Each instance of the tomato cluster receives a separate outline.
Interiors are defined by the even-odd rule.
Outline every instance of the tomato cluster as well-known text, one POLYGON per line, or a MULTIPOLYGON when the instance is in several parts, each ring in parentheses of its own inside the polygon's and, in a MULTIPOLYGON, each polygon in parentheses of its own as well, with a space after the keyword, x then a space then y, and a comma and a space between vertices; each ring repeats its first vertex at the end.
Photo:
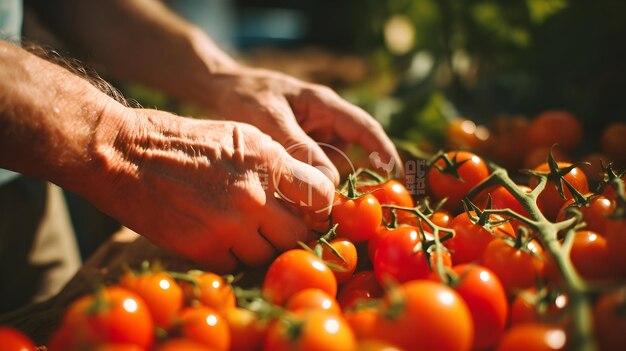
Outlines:
POLYGON ((366 171, 352 176, 335 198, 326 233, 319 233, 319 239, 280 254, 263 272, 263 282, 254 289, 243 289, 229 280, 209 272, 191 271, 184 274, 144 268, 139 272, 127 272, 115 283, 74 301, 66 311, 61 324, 47 345, 50 350, 391 350, 558 350, 591 342, 603 350, 614 350, 626 343, 626 287, 626 225, 623 175, 607 167, 605 185, 593 193, 580 165, 548 159, 514 182, 501 168, 489 166, 482 157, 467 151, 451 151, 432 158, 426 176, 429 198, 414 198, 400 180, 384 180, 366 171), (581 302, 588 306, 587 322, 580 324, 581 302))

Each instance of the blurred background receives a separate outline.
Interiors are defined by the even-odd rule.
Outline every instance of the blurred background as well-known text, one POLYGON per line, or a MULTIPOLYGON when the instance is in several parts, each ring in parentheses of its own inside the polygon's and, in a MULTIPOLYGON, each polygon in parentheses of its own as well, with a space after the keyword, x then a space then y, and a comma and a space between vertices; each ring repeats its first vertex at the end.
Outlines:
MULTIPOLYGON (((562 111, 579 121, 582 132, 578 144, 562 157, 574 161, 588 157, 603 158, 603 134, 607 126, 626 119, 626 0, 385 0, 166 0, 166 4, 181 15, 203 28, 222 48, 249 65, 274 69, 306 80, 331 86, 342 96, 367 110, 383 124, 389 133, 409 157, 427 155, 441 148, 464 147, 476 150, 511 169, 531 166, 527 159, 527 141, 533 120, 544 111, 562 111)), ((205 112, 138 85, 118 85, 126 97, 136 100, 145 107, 171 110, 183 115, 203 116, 205 112)), ((79 233, 81 222, 90 215, 80 212, 86 205, 67 194, 79 214, 73 216, 79 233)), ((100 243, 83 241, 81 245, 84 257, 100 243)), ((551 132, 570 127, 557 123, 539 128, 551 132)), ((613 139, 626 139, 626 132, 623 128, 613 132, 613 139)), ((617 154, 626 154, 623 142, 617 146, 617 154)), ((548 153, 544 148, 541 159, 548 153)))

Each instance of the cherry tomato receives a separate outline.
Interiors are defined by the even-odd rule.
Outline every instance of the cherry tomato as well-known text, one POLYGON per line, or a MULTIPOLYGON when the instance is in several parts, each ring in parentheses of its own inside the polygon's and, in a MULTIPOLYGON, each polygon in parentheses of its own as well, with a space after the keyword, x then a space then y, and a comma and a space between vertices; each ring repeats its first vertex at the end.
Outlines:
POLYGON ((179 316, 183 336, 206 346, 214 350, 228 350, 231 342, 230 330, 228 324, 220 314, 214 309, 204 306, 191 306, 182 310, 179 316))
MULTIPOLYGON (((396 228, 381 239, 377 246, 374 259, 374 271, 379 282, 384 285, 389 277, 398 282, 404 282, 417 279, 425 279, 429 277, 431 273, 430 265, 435 266, 437 259, 437 255, 433 250, 429 262, 423 250, 414 251, 415 247, 422 242, 418 228, 405 226, 396 228)), ((451 266, 450 255, 448 252, 442 251, 441 256, 444 266, 451 266)), ((427 239, 432 239, 431 233, 426 233, 427 239)))
MULTIPOLYGON (((450 229, 455 230, 455 236, 443 243, 451 251, 452 261, 455 265, 460 264, 480 261, 485 250, 488 244, 497 237, 513 237, 514 231, 510 223, 505 222, 491 228, 491 233, 481 225, 473 222, 465 211, 454 218, 450 224, 450 229)), ((504 220, 501 216, 495 215, 491 215, 490 220, 496 222, 504 220)), ((470 212, 471 216, 476 216, 475 212, 470 212)))
POLYGON ((270 325, 265 337, 263 350, 282 351, 300 350, 313 351, 336 350, 356 350, 356 339, 351 329, 343 317, 321 310, 313 310, 305 313, 290 315, 276 321, 270 325))
MULTIPOLYGON (((495 274, 485 267, 473 264, 464 264, 453 267, 453 272, 457 274, 456 281, 452 281, 451 285, 455 291, 459 294, 467 305, 470 311, 474 328, 473 349, 485 349, 493 345, 504 331, 508 320, 509 310, 507 298, 503 287, 495 274)), ((440 280, 439 276, 433 272, 432 278, 436 281, 440 280)))
POLYGON ((335 298, 323 290, 311 288, 312 289, 305 289, 297 292, 288 299, 285 307, 289 310, 295 312, 302 310, 320 309, 336 314, 341 314, 341 308, 335 298))
POLYGON ((11 327, 3 326, 5 327, 0 327, 0 350, 7 351, 37 351, 36 347, 30 339, 20 331, 11 327))
POLYGON ((240 351, 257 350, 261 347, 267 326, 267 322, 259 319, 255 313, 249 310, 242 308, 232 308, 227 311, 224 316, 229 327, 231 338, 231 343, 230 350, 235 351, 240 351))
POLYGON ((337 229, 337 234, 342 237, 348 238, 351 242, 360 242, 368 240, 375 235, 378 227, 382 221, 382 212, 380 204, 373 194, 364 195, 356 199, 350 199, 340 194, 336 194, 331 213, 333 223, 338 224, 337 229))
MULTIPOLYGON (((411 195, 404 185, 402 185, 399 181, 391 179, 382 184, 361 186, 357 187, 357 190, 361 193, 366 193, 370 192, 378 201, 382 205, 393 205, 410 208, 414 207, 414 202, 411 195)), ((383 209, 383 215, 386 221, 391 221, 391 209, 383 209)), ((398 210, 395 215, 400 218, 409 214, 405 211, 398 210)))
POLYGON ((130 344, 102 344, 104 345, 99 345, 93 350, 96 351, 145 351, 144 349, 136 345, 130 344))
MULTIPOLYGON (((351 277, 357 267, 358 259, 357 250, 354 244, 350 241, 345 239, 337 238, 329 242, 332 247, 340 254, 343 260, 338 256, 326 245, 322 245, 322 259, 325 261, 341 267, 341 270, 331 268, 339 284, 351 277)), ((309 244, 309 247, 314 248, 318 243, 315 241, 309 244)))
POLYGON ((570 257, 575 268, 583 278, 596 281, 601 280, 605 280, 615 278, 618 274, 617 270, 611 263, 609 255, 609 249, 605 238, 594 232, 586 230, 576 231, 570 254, 570 257))
POLYGON ((128 273, 122 276, 119 283, 122 286, 134 292, 142 298, 148 307, 154 321, 157 326, 167 330, 171 325, 175 316, 179 312, 183 305, 184 299, 182 288, 167 274, 163 272, 156 272, 142 275, 136 275, 132 273, 128 273))
POLYGON ((470 350, 472 345, 473 330, 472 319, 469 309, 461 297, 452 289, 439 283, 427 280, 415 280, 403 284, 390 290, 384 297, 374 333, 374 338, 387 341, 406 350, 436 350, 441 351, 464 350, 470 350))
POLYGON ((224 281, 222 277, 216 274, 209 272, 191 272, 189 276, 195 280, 195 284, 182 280, 181 285, 188 300, 197 300, 203 305, 214 309, 222 313, 236 306, 235 296, 232 287, 224 281))
POLYGON ((357 348, 358 351, 402 351, 397 347, 387 342, 380 340, 363 339, 359 341, 357 348))
POLYGON ((473 121, 463 118, 456 118, 449 123, 446 129, 446 149, 462 149, 481 150, 485 149, 488 144, 490 135, 488 130, 483 125, 477 126, 473 121))
POLYGON ((623 311, 626 307, 626 290, 620 289, 602 295, 595 304, 593 313, 594 323, 594 330, 597 342, 601 350, 621 350, 626 344, 626 316, 623 311))
MULTIPOLYGON (((607 231, 607 223, 610 219, 606 218, 615 211, 615 202, 601 195, 590 197, 588 205, 581 207, 574 205, 574 199, 567 200, 560 210, 557 216, 557 222, 562 221, 572 216, 565 211, 570 207, 576 208, 581 212, 583 220, 585 223, 585 228, 604 236, 607 231)), ((589 193, 584 196, 591 196, 591 194, 589 193)))
POLYGON ((613 265, 622 275, 626 275, 626 219, 613 219, 607 222, 606 238, 609 254, 609 258, 613 265))
POLYGON ((493 271, 499 279, 508 295, 512 295, 522 289, 533 287, 539 279, 543 278, 544 274, 543 250, 539 243, 535 241, 527 242, 524 247, 517 248, 513 242, 497 239, 490 242, 487 246, 483 254, 482 259, 483 265, 493 271))
POLYGON ((533 324, 524 324, 516 325, 509 329, 503 336, 498 344, 496 351, 545 351, 564 350, 566 345, 566 335, 564 331, 557 327, 548 325, 531 323, 533 324))
POLYGON ((457 170, 460 180, 450 174, 442 173, 436 166, 446 170, 444 159, 438 159, 428 171, 426 181, 431 193, 438 199, 449 198, 443 206, 449 210, 453 210, 460 206, 461 201, 469 191, 480 182, 489 176, 489 171, 485 162, 478 156, 472 153, 464 151, 446 152, 447 157, 454 162, 454 159, 460 165, 457 170))
MULTIPOLYGON (((496 186, 495 188, 487 189, 479 193, 472 201, 481 209, 485 209, 488 202, 489 196, 491 196, 491 209, 510 209, 526 217, 530 217, 528 213, 517 199, 503 186, 496 186)), ((515 233, 517 231, 518 227, 523 224, 513 218, 510 223, 515 233)), ((533 190, 524 185, 517 185, 518 188, 526 193, 529 193, 533 190)))
POLYGON ((337 282, 333 273, 324 262, 308 251, 297 249, 293 249, 285 252, 273 261, 266 274, 262 289, 263 296, 273 303, 278 305, 282 305, 294 294, 299 291, 309 288, 318 288, 325 291, 331 296, 336 296, 337 290, 337 282))
POLYGON ((378 309, 371 307, 365 307, 347 311, 344 316, 347 322, 353 331, 355 335, 358 340, 370 338, 374 335, 374 329, 376 326, 376 321, 378 317, 378 309))
POLYGON ((597 153, 590 153, 592 154, 587 154, 579 158, 579 162, 583 163, 585 162, 590 164, 585 164, 581 165, 581 169, 585 172, 586 177, 590 180, 596 182, 603 180, 604 174, 602 167, 607 165, 611 162, 609 157, 603 154, 597 153))
MULTIPOLYGON (((432 213, 429 218, 434 224, 440 227, 448 228, 453 218, 453 217, 448 211, 440 209, 432 213)), ((397 222, 400 224, 405 224, 416 227, 419 226, 420 218, 413 215, 402 218, 397 222)))
POLYGON ((550 147, 537 147, 530 150, 527 154, 524 160, 524 169, 533 169, 546 162, 547 162, 549 153, 551 152, 554 159, 558 162, 571 162, 571 158, 565 153, 559 149, 555 148, 551 149, 550 147))
POLYGON ((176 338, 167 340, 158 346, 156 347, 155 351, 183 351, 181 350, 190 351, 210 351, 215 350, 195 341, 189 339, 183 338, 176 338))
POLYGON ((80 298, 71 304, 66 311, 62 323, 70 337, 65 340, 67 350, 107 343, 133 344, 148 350, 153 343, 154 335, 154 324, 147 305, 138 295, 124 288, 113 286, 103 289, 94 295, 87 295, 80 298))
POLYGON ((378 282, 375 275, 374 271, 366 270, 357 273, 343 284, 338 294, 338 298, 337 299, 343 309, 346 310, 352 308, 359 302, 363 302, 382 297, 384 294, 384 290, 378 282))
MULTIPOLYGON (((524 162, 524 158, 528 151, 527 132, 529 124, 529 120, 523 116, 499 116, 490 121, 490 137, 488 141, 488 147, 484 150, 490 158, 500 165, 511 171, 516 171, 523 167, 524 162)), ((545 161, 544 157, 541 162, 545 161)))
POLYGON ((560 293, 551 293, 544 290, 539 293, 535 287, 524 290, 517 294, 511 305, 511 316, 510 321, 511 325, 530 323, 564 324, 564 319, 566 315, 567 311, 568 300, 567 295, 560 293))
POLYGON ((549 147, 556 143, 561 148, 566 151, 572 151, 580 144, 583 134, 582 126, 576 117, 567 111, 545 111, 534 118, 529 125, 528 134, 528 141, 531 147, 549 147))
MULTIPOLYGON (((565 184, 563 184, 563 190, 566 198, 562 198, 558 191, 557 185, 553 182, 549 181, 546 186, 537 199, 538 204, 543 210, 544 215, 550 220, 554 220, 558 214, 559 210, 567 200, 572 198, 571 193, 565 184)), ((576 167, 562 177, 579 192, 583 195, 589 191, 587 179, 585 175, 580 168, 576 167)), ((534 169, 535 171, 542 172, 549 172, 549 167, 548 163, 543 163, 534 169)), ((531 188, 534 188, 538 183, 537 177, 531 177, 530 182, 531 188)), ((562 162, 557 162, 559 168, 561 169, 570 166, 570 163, 562 162)))
MULTIPOLYGON (((367 252, 370 262, 374 263, 374 258, 375 252, 382 238, 392 231, 385 226, 381 225, 377 230, 375 235, 371 239, 367 241, 367 252)), ((410 216, 405 218, 411 218, 410 216)))

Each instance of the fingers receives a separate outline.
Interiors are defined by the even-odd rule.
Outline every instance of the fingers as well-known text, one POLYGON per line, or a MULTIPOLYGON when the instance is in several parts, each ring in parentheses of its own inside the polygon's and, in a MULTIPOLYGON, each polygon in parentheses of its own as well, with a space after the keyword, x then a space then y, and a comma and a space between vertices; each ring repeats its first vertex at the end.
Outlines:
POLYGON ((395 177, 402 176, 403 168, 402 163, 396 148, 385 132, 379 122, 362 109, 344 100, 329 89, 314 87, 309 90, 308 109, 312 115, 302 122, 305 131, 330 128, 346 142, 358 144, 370 155, 372 166, 388 173, 395 171, 395 177))
POLYGON ((331 180, 337 186, 340 180, 339 172, 333 163, 315 141, 305 133, 297 122, 287 101, 281 97, 271 96, 269 103, 272 107, 268 113, 275 115, 275 118, 271 118, 274 122, 271 126, 267 126, 267 131, 270 136, 284 146, 286 150, 290 155, 299 160, 315 167, 331 180))
POLYGON ((266 215, 261 219, 260 228, 260 234, 264 236, 278 251, 284 251, 296 247, 298 241, 308 241, 309 237, 307 229, 305 224, 301 218, 290 211, 277 199, 269 199, 266 205, 266 215))
POLYGON ((270 183, 273 190, 281 200, 294 206, 307 213, 314 220, 321 221, 328 217, 332 203, 334 192, 334 184, 318 169, 310 165, 295 159, 283 151, 270 163, 272 179, 270 183))

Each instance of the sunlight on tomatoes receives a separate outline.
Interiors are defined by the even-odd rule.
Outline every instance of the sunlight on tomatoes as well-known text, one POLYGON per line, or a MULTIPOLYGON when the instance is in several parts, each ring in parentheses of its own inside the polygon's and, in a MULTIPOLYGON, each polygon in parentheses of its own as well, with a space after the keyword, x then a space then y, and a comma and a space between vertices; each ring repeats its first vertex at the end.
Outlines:
MULTIPOLYGON (((567 200, 572 198, 572 194, 565 184, 563 184, 563 189, 565 198, 562 198, 558 191, 556 183, 552 181, 548 181, 544 189, 536 200, 543 210, 544 215, 550 220, 555 220, 560 209, 567 200)), ((579 192, 582 194, 589 192, 587 178, 580 168, 576 167, 562 177, 579 192)), ((544 163, 533 169, 538 172, 548 172, 550 171, 548 163, 544 163)), ((538 182, 537 177, 531 177, 530 182, 530 187, 534 189, 538 182)), ((559 169, 562 169, 571 165, 570 163, 562 162, 557 162, 559 169)))
POLYGON ((305 289, 297 292, 288 299, 285 306, 287 310, 294 312, 311 310, 315 310, 315 309, 327 311, 334 314, 341 314, 341 308, 333 295, 332 297, 326 292, 320 289, 310 288, 312 289, 305 289))
POLYGON ((186 298, 190 301, 197 300, 203 305, 214 309, 223 313, 229 309, 235 307, 235 296, 232 287, 220 276, 214 273, 208 272, 192 272, 188 273, 194 281, 194 283, 184 281, 180 283, 185 293, 186 298))
POLYGON ((548 351, 565 350, 567 338, 565 332, 557 327, 548 325, 530 323, 512 326, 503 336, 497 346, 496 351, 548 351))
POLYGON ((5 326, 4 327, 0 326, 0 350, 7 351, 35 351, 36 347, 30 339, 20 331, 11 327, 5 326))
POLYGON ((230 346, 231 340, 230 331, 226 321, 217 311, 211 308, 203 306, 191 306, 182 310, 179 316, 182 332, 185 337, 195 341, 208 347, 215 350, 228 350, 230 346))
POLYGON ((373 194, 364 195, 356 199, 350 199, 340 194, 336 194, 331 213, 333 223, 337 223, 337 235, 347 238, 353 242, 361 242, 369 239, 374 236, 378 227, 382 221, 382 212, 380 204, 373 194))

